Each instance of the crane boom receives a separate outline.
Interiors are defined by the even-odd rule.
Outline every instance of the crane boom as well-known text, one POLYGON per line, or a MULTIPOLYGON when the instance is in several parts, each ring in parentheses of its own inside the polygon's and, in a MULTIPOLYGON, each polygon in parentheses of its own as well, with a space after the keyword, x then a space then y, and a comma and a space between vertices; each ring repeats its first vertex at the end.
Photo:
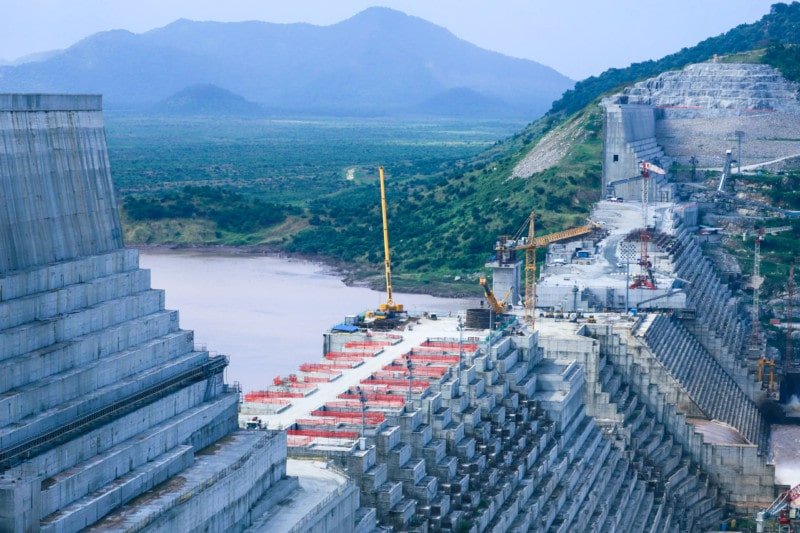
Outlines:
POLYGON ((525 262, 525 320, 531 328, 534 326, 535 320, 536 292, 536 248, 544 247, 552 243, 588 234, 599 227, 594 221, 586 225, 557 232, 535 238, 535 212, 531 210, 531 213, 523 226, 514 237, 514 242, 522 242, 512 249, 517 250, 524 250, 526 255, 525 262), (527 237, 523 239, 523 234, 527 226, 527 237))
POLYGON ((486 299, 490 307, 491 307, 495 314, 499 315, 507 312, 505 305, 505 299, 509 296, 511 291, 510 289, 504 297, 502 301, 498 301, 495 295, 488 285, 486 278, 480 278, 480 284, 483 288, 486 299))
POLYGON ((379 175, 381 199, 381 205, 383 232, 383 236, 385 259, 384 263, 386 284, 387 299, 386 303, 379 306, 380 311, 397 312, 402 312, 403 308, 402 304, 395 304, 393 300, 393 295, 391 269, 391 261, 389 239, 388 229, 387 208, 385 188, 384 166, 379 166, 379 175))

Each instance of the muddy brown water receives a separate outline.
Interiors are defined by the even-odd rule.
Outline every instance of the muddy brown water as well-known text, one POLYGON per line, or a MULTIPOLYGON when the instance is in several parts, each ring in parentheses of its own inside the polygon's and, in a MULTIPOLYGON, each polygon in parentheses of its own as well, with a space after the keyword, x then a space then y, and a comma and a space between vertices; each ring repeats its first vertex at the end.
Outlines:
MULTIPOLYGON (((140 267, 150 269, 153 288, 166 289, 166 308, 179 310, 181 328, 195 330, 195 343, 207 346, 210 351, 230 355, 230 364, 226 372, 227 383, 240 382, 245 392, 266 388, 275 376, 296 372, 299 363, 316 361, 322 358, 323 333, 349 315, 373 308, 386 299, 384 294, 367 288, 348 286, 323 265, 301 260, 261 256, 215 254, 192 251, 142 251, 140 257, 140 267)), ((412 314, 433 311, 445 315, 475 305, 477 301, 434 297, 426 295, 395 293, 395 301, 403 303, 412 314)))

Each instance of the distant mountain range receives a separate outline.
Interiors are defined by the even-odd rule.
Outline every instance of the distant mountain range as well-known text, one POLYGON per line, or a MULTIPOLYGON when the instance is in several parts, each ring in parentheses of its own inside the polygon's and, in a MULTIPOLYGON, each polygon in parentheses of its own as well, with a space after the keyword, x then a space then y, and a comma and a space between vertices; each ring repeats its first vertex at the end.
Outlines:
POLYGON ((454 36, 447 30, 427 21, 385 8, 370 8, 345 21, 327 27, 298 24, 196 22, 182 19, 164 27, 140 34, 119 30, 97 33, 60 52, 50 53, 34 62, 0 67, 0 92, 76 92, 103 93, 108 108, 149 107, 192 85, 213 84, 269 109, 284 112, 332 114, 393 114, 500 115, 531 119, 543 113, 573 82, 555 70, 530 60, 513 58, 479 48, 454 36))
POLYGON ((249 101, 241 96, 211 84, 196 84, 188 87, 172 95, 155 106, 154 110, 159 114, 172 115, 237 116, 252 116, 263 115, 264 111, 258 104, 249 101))

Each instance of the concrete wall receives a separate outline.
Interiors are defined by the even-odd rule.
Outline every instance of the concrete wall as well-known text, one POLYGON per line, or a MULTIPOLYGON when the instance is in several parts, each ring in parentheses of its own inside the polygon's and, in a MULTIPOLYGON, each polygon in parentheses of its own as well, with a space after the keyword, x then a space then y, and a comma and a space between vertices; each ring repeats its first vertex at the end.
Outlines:
POLYGON ((0 479, 0 531, 36 531, 71 532, 94 526, 101 530, 116 529, 131 516, 136 528, 164 524, 163 530, 239 531, 251 523, 265 494, 279 481, 285 481, 286 436, 236 431, 238 395, 224 388, 222 370, 228 359, 211 359, 206 351, 195 350, 193 332, 180 330, 177 312, 164 309, 164 291, 150 289, 150 272, 139 269, 137 251, 123 249, 106 147, 100 96, 0 95, 0 376, 0 457, 4 471, 0 479), (162 505, 148 505, 163 496, 162 505))
POLYGON ((606 186, 615 182, 638 176, 639 172, 638 162, 641 158, 653 159, 645 156, 650 155, 649 150, 655 146, 656 129, 655 122, 655 112, 653 108, 648 106, 633 106, 609 103, 605 105, 606 112, 605 116, 603 180, 603 194, 606 194, 606 186), (636 147, 641 147, 641 153, 637 153, 636 147))
POLYGON ((0 273, 105 252, 123 246, 108 160, 100 96, 32 95, 0 95, 0 273))
POLYGON ((492 263, 487 263, 487 267, 491 268, 493 276, 492 286, 492 290, 496 298, 500 301, 507 295, 506 303, 514 305, 518 305, 521 297, 520 285, 522 262, 520 261, 510 265, 500 265, 496 262, 492 263))

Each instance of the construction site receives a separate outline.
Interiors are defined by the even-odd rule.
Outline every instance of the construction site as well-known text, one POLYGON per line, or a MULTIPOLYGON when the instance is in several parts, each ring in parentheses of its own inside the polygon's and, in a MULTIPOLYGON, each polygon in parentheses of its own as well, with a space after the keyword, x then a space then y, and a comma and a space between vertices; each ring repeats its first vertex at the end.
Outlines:
POLYGON ((759 225, 765 219, 793 219, 794 213, 735 193, 740 156, 729 132, 710 127, 719 118, 753 141, 745 149, 749 163, 760 168, 797 163, 794 147, 767 142, 769 129, 800 124, 796 88, 763 66, 706 63, 643 82, 605 101, 603 196, 585 225, 546 235, 537 234, 535 212, 520 222, 518 234, 498 236, 480 283, 485 297, 455 316, 410 315, 393 294, 390 236, 383 168, 380 172, 386 299, 377 309, 355 311, 325 333, 321 357, 246 394, 222 380, 227 359, 195 346, 193 332, 180 329, 177 312, 165 310, 163 291, 150 289, 149 271, 139 269, 137 252, 123 247, 105 143, 99 96, 0 95, 0 200, 0 364, 4 368, 0 411, 0 531, 402 531, 703 532, 727 528, 754 531, 789 531, 797 514, 791 503, 800 495, 800 426, 794 410, 800 381, 793 357, 793 278, 787 283, 786 352, 776 349, 762 323, 760 245, 766 239, 791 229, 790 223, 759 225), (753 267, 749 282, 712 237, 730 231, 725 222, 750 231, 753 267), (677 181, 672 160, 704 167, 713 185, 677 181), (695 136, 702 144, 675 140, 695 136))
MULTIPOLYGON (((456 317, 405 317, 389 332, 352 317, 326 333, 322 360, 301 365, 298 373, 276 379, 271 387, 244 395, 239 424, 286 431, 290 458, 324 462, 345 473, 360 490, 360 504, 379 526, 401 531, 714 531, 739 524, 746 531, 789 531, 796 515, 790 503, 799 496, 800 430, 793 412, 797 371, 792 359, 792 313, 786 313, 787 352, 768 346, 760 300, 760 245, 766 238, 792 229, 788 221, 775 226, 774 219, 794 219, 796 214, 735 193, 737 138, 750 137, 746 150, 750 170, 791 165, 800 154, 792 145, 780 152, 766 139, 768 128, 797 127, 797 89, 764 66, 709 63, 690 67, 635 86, 605 101, 603 200, 596 205, 586 225, 547 235, 536 234, 534 212, 515 235, 499 236, 481 282, 485 299, 456 317), (720 235, 742 229, 752 251, 753 272, 747 277, 720 245, 720 235), (681 183, 671 170, 682 158, 711 175, 711 183, 681 183), (704 136, 690 154, 681 138, 704 136), (710 127, 720 119, 743 134, 710 127), (537 265, 537 249, 547 248, 546 259, 537 265)), ((384 219, 388 300, 370 319, 403 309, 392 300, 389 246, 384 219)), ((788 309, 794 297, 789 281, 788 309)))

